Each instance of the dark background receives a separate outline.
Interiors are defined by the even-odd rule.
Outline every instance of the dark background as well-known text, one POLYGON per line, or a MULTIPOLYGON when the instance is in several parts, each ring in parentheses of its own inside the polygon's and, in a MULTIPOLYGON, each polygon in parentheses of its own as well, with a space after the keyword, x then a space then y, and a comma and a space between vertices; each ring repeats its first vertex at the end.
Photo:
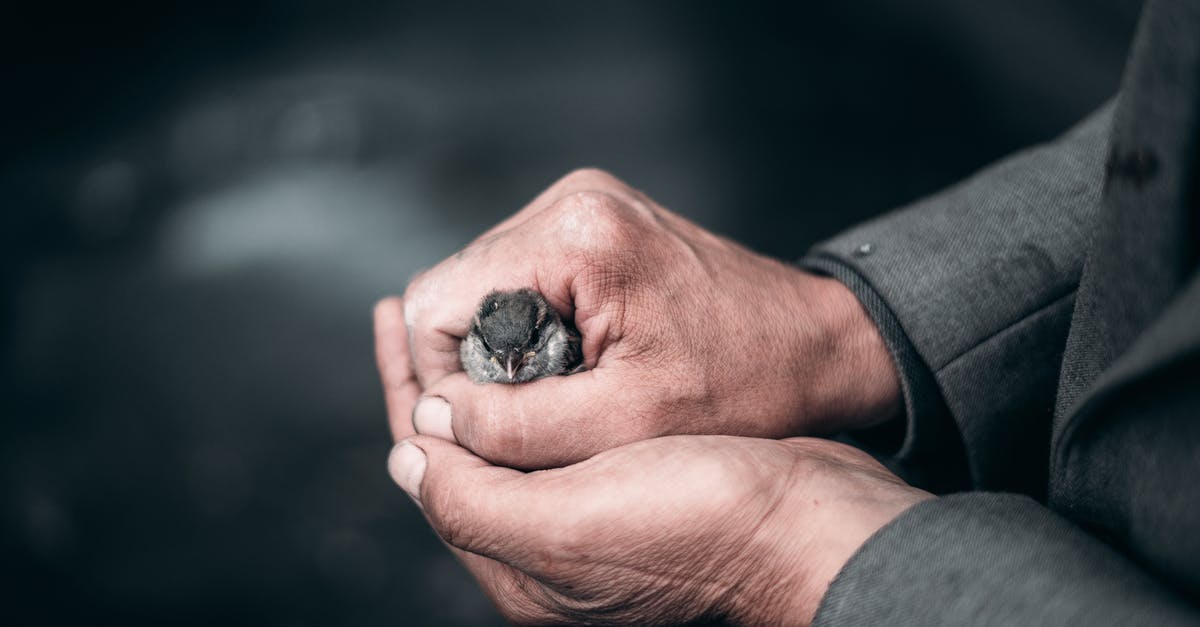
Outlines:
POLYGON ((351 3, 258 1, 235 3, 132 3, 5 9, 0 90, 0 284, 3 288, 0 383, 1 586, 6 614, 25 624, 473 624, 499 621, 487 602, 384 473, 389 440, 371 353, 370 307, 575 166, 606 167, 680 213, 766 253, 790 259, 845 226, 937 190, 1012 150, 1051 138, 1115 93, 1138 2, 1013 0, 750 3, 351 3))

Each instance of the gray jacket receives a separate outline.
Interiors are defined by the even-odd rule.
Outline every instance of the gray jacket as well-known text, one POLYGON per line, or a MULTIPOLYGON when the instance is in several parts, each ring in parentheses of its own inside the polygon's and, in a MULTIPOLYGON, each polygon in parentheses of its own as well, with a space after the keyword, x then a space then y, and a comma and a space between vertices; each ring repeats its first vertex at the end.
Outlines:
POLYGON ((908 420, 858 436, 895 470, 915 483, 953 494, 919 504, 876 533, 842 570, 821 603, 817 624, 1200 624, 1200 413, 1200 147, 1200 2, 1164 0, 1146 6, 1118 98, 1056 142, 1006 159, 952 189, 849 231, 816 247, 802 264, 839 278, 855 292, 880 328, 901 374, 908 420))

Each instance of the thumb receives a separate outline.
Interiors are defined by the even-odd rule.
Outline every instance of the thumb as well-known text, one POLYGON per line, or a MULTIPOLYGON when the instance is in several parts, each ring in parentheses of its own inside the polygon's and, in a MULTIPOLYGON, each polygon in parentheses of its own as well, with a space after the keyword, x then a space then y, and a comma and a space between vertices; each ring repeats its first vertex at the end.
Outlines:
POLYGON ((414 409, 413 424, 417 432, 454 441, 493 463, 524 469, 538 469, 565 466, 588 458, 604 450, 657 435, 633 408, 640 406, 631 386, 621 385, 611 371, 594 369, 567 376, 548 377, 528 383, 513 385, 474 383, 462 372, 447 376, 428 388, 414 409))
POLYGON ((437 533, 452 547, 508 563, 520 563, 521 546, 528 547, 531 534, 544 527, 537 518, 540 507, 525 506, 522 502, 533 498, 528 491, 519 489, 524 473, 511 469, 493 466, 459 446, 436 438, 417 436, 402 441, 393 448, 388 459, 389 474, 398 485, 416 501, 437 533))

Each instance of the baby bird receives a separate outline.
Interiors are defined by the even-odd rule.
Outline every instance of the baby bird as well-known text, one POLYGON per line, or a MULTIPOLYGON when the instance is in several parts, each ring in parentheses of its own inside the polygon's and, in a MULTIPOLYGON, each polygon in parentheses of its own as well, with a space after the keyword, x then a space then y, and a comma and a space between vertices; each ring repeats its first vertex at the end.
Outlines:
POLYGON ((569 322, 565 322, 540 293, 530 289, 519 289, 514 291, 498 291, 487 294, 481 302, 469 332, 460 344, 460 361, 466 373, 475 382, 523 383, 547 376, 569 374, 581 368, 582 355, 580 334, 569 322))

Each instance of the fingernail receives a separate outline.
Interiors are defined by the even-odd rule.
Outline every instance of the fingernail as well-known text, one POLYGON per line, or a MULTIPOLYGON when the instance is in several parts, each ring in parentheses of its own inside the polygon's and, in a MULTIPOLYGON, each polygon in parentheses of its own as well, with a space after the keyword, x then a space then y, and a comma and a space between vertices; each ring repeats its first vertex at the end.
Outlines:
POLYGON ((413 426, 417 433, 441 438, 453 442, 457 442, 451 426, 451 407, 444 398, 433 396, 420 399, 413 412, 413 426))
POLYGON ((427 459, 425 453, 415 445, 407 441, 403 441, 395 446, 389 455, 388 464, 389 472, 394 482, 419 504, 420 487, 427 464, 427 459))

